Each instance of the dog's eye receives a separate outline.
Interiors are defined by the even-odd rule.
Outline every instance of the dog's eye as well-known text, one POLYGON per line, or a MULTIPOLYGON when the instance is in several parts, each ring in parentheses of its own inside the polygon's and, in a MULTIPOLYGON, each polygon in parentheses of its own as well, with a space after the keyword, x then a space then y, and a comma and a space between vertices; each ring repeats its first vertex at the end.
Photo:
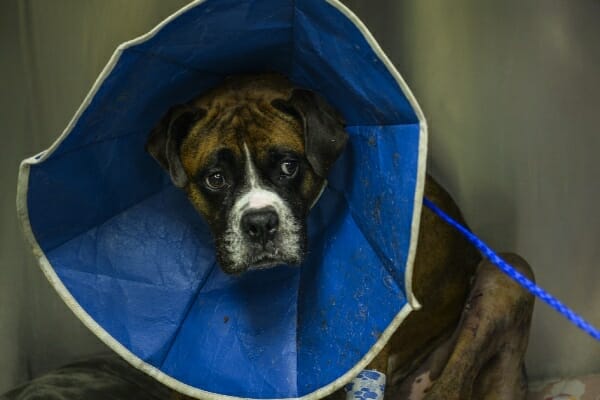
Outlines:
POLYGON ((287 160, 282 161, 280 166, 281 168, 282 174, 287 177, 291 177, 295 175, 298 169, 298 162, 295 160, 289 159, 285 159, 287 160))
POLYGON ((227 186, 227 182, 222 172, 218 171, 210 174, 205 177, 205 183, 207 187, 214 190, 218 190, 223 188, 227 186))

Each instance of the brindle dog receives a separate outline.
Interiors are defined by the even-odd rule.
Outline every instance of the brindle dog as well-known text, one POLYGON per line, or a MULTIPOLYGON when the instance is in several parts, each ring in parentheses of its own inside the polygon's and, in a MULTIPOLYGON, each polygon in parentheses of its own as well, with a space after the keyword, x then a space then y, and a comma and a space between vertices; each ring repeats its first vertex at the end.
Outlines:
MULTIPOLYGON (((174 107, 161 121, 150 137, 147 149, 170 174, 175 185, 183 189, 191 202, 208 223, 215 237, 219 263, 226 273, 239 273, 254 268, 265 268, 282 263, 297 264, 302 261, 306 248, 306 216, 325 184, 328 170, 344 148, 346 137, 341 119, 324 100, 312 92, 295 88, 285 79, 275 74, 234 78, 185 105, 174 107)), ((526 349, 533 302, 532 297, 479 256, 478 252, 449 226, 425 208, 422 213, 417 253, 415 262, 413 289, 423 308, 410 314, 387 346, 369 367, 386 373, 388 378, 387 397, 391 399, 507 399, 516 400, 525 398, 527 388, 523 358, 526 349)), ((454 218, 463 221, 460 212, 451 197, 429 176, 426 182, 425 195, 454 218)), ((525 261, 515 255, 505 255, 523 273, 532 277, 532 272, 525 261)), ((341 390, 331 397, 345 396, 341 390)))
MULTIPOLYGON (((280 262, 299 263, 306 249, 304 219, 325 182, 328 170, 344 147, 346 137, 341 120, 328 104, 314 93, 295 88, 280 76, 262 75, 233 79, 186 105, 174 107, 161 121, 149 139, 148 150, 170 174, 175 185, 185 190, 190 200, 209 223, 216 237, 219 260, 224 270, 230 273, 240 273, 249 268, 264 268, 280 262)), ((449 226, 424 207, 422 214, 412 287, 423 308, 410 314, 384 349, 368 367, 387 374, 386 399, 435 400, 519 400, 525 398, 527 386, 523 359, 527 345, 533 298, 489 263, 481 260, 477 251, 449 226)), ((65 367, 35 380, 0 397, 7 400, 52 399, 101 399, 112 398, 145 399, 185 398, 160 385, 113 355, 65 367)), ((450 197, 432 178, 427 177, 425 195, 450 215, 464 223, 458 208, 450 197)), ((508 254, 503 257, 531 279, 532 273, 526 262, 517 256, 508 254)), ((340 389, 330 398, 342 398, 346 395, 340 389)))

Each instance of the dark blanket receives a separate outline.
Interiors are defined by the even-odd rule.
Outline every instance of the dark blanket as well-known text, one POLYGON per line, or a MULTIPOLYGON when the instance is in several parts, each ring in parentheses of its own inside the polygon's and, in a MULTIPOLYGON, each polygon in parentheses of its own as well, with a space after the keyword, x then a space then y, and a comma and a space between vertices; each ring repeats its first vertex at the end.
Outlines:
POLYGON ((71 364, 51 372, 24 384, 0 396, 0 400, 115 400, 119 399, 136 400, 163 400, 170 399, 172 394, 170 390, 142 372, 137 370, 115 355, 107 355, 71 364))

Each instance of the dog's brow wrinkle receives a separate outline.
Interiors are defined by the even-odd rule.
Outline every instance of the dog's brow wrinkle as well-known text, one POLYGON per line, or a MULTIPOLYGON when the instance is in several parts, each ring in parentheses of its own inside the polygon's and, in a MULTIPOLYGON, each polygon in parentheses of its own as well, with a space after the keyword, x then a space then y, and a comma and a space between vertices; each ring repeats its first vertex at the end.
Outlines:
POLYGON ((264 116, 254 118, 252 122, 254 126, 254 128, 258 130, 262 130, 266 131, 270 130, 273 125, 273 120, 268 118, 264 116))
POLYGON ((218 121, 215 128, 221 131, 227 131, 231 129, 230 126, 234 122, 235 114, 234 110, 226 110, 223 115, 222 115, 218 118, 217 119, 218 121))
POLYGON ((269 110, 262 107, 257 103, 252 103, 250 104, 249 105, 249 109, 253 115, 251 116, 257 121, 269 121, 273 119, 273 115, 272 114, 269 110))
POLYGON ((201 128, 203 132, 208 132, 212 130, 220 123, 220 119, 218 118, 218 114, 212 114, 214 115, 210 115, 209 120, 208 118, 206 122, 201 128))

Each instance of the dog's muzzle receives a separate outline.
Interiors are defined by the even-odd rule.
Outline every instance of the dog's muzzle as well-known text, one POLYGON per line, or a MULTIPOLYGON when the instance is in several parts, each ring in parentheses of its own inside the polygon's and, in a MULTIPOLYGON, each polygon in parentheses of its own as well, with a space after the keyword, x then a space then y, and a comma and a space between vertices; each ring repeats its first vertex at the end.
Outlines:
POLYGON ((234 206, 229 219, 228 228, 223 237, 224 248, 221 254, 221 264, 227 270, 234 273, 242 272, 249 269, 261 269, 283 264, 299 264, 302 260, 305 240, 302 225, 294 216, 287 204, 276 193, 262 189, 253 189, 241 196, 234 206))

